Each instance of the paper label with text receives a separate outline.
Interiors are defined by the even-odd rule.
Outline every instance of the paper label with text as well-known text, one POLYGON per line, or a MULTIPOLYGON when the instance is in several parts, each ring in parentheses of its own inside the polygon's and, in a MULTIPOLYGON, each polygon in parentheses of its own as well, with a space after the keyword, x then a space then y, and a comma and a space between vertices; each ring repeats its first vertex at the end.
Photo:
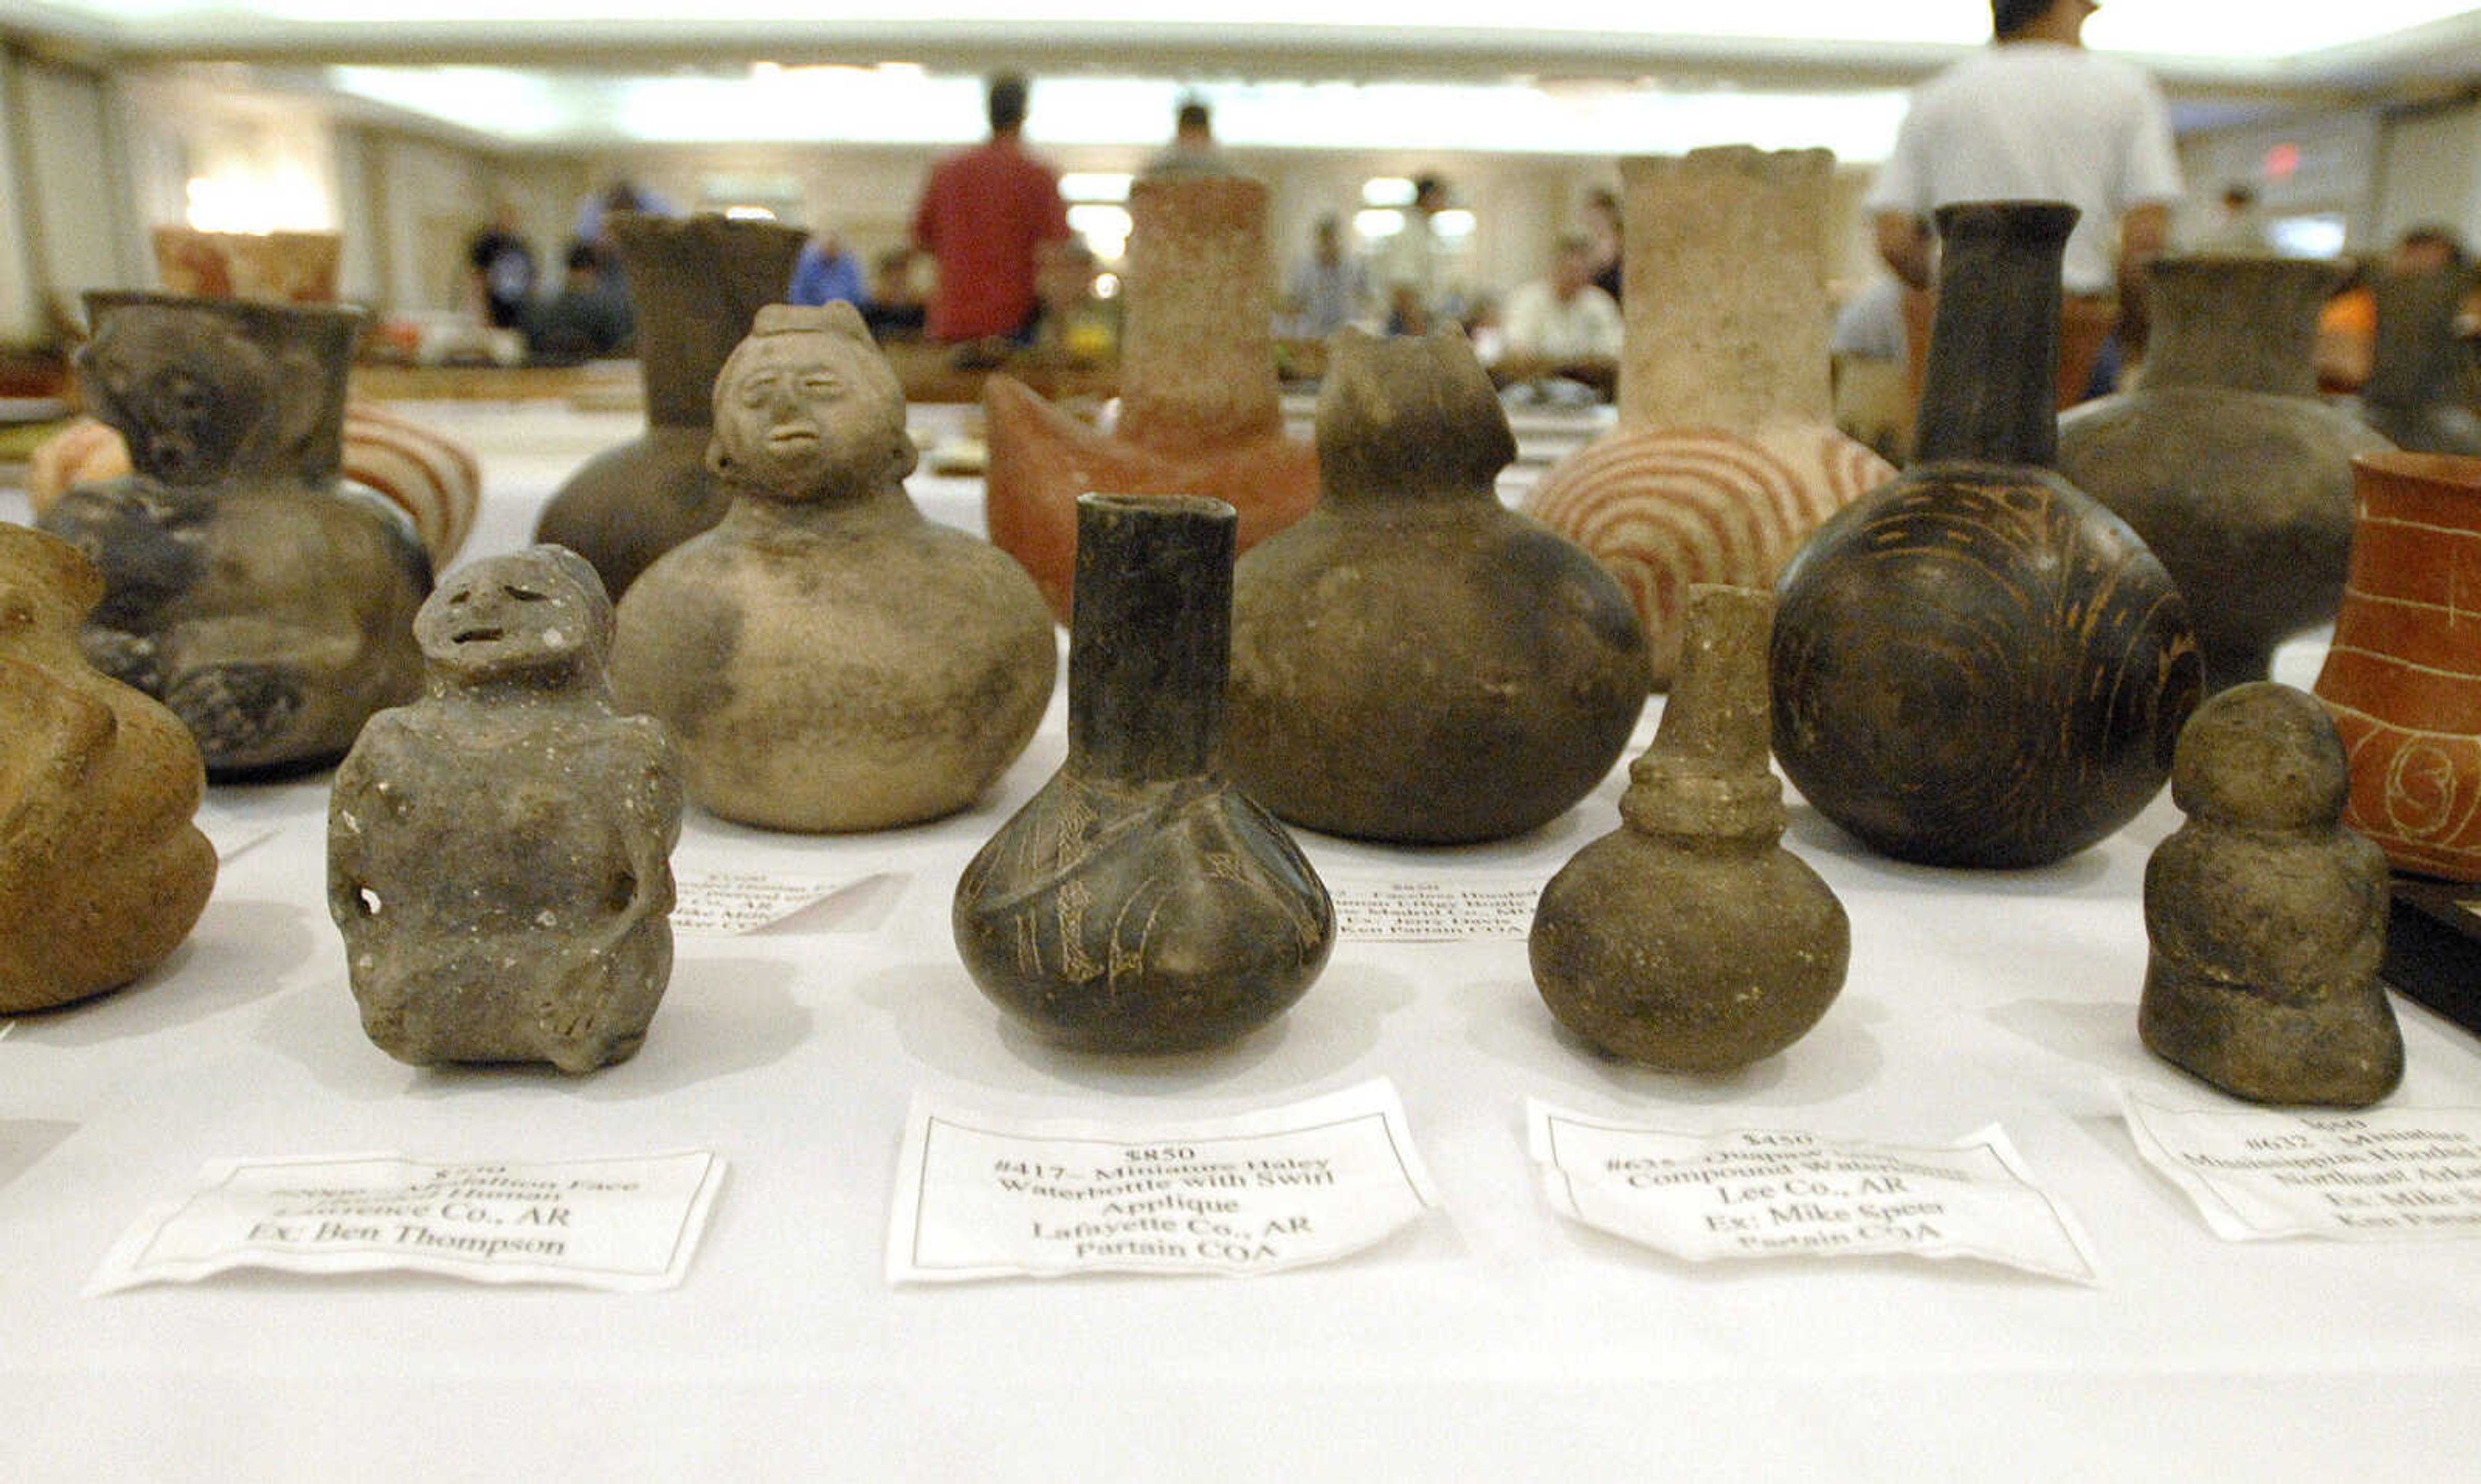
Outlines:
POLYGON ((1529 1101, 1530 1144, 1553 1206, 1574 1220, 1689 1261, 1903 1254, 1937 1259, 1974 1258, 2080 1284, 2100 1281, 2088 1245, 2071 1214, 2036 1183, 2001 1131, 1996 1125, 1947 1146, 1903 1146, 1839 1140, 1800 1131, 1674 1132, 1591 1119, 1529 1101))
POLYGON ((240 1266, 316 1274, 407 1270, 486 1283, 536 1282, 632 1291, 675 1288, 683 1278, 722 1176, 725 1162, 712 1152, 692 1151, 647 1157, 535 1163, 440 1162, 387 1156, 224 1160, 209 1163, 190 1196, 151 1211, 116 1244, 86 1289, 91 1295, 151 1283, 192 1283, 240 1266))
POLYGON ((760 931, 821 902, 868 877, 836 878, 761 871, 675 865, 676 904, 669 918, 676 933, 689 936, 736 936, 760 931))
POLYGON ((2359 1241, 2481 1236, 2481 1108, 2369 1109, 2354 1112, 2290 1112, 2258 1108, 2203 1107, 2167 1103, 2123 1086, 2123 1115, 2141 1155, 2190 1197, 2215 1235, 2233 1240, 2310 1236, 2359 1241))
POLYGON ((1449 878, 1409 879, 1333 873, 1323 875, 1336 912, 1338 937, 1349 941, 1389 942, 1522 940, 1528 937, 1545 879, 1536 873, 1499 872, 1449 878))
POLYGON ((931 1282, 1102 1272, 1254 1274, 1327 1261, 1371 1246, 1436 1205, 1433 1189, 1413 1147, 1393 1084, 1382 1080, 1280 1108, 1218 1119, 1017 1120, 949 1106, 917 1094, 907 1126, 887 1257, 889 1282, 931 1282))

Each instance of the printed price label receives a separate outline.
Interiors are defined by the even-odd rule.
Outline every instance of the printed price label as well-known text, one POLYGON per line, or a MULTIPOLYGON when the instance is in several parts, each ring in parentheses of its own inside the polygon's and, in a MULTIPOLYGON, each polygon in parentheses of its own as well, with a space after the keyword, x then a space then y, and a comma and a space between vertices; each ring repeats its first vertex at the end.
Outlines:
POLYGON ((539 1282, 634 1292, 673 1288, 681 1282, 722 1177, 724 1161, 710 1151, 540 1163, 438 1162, 389 1156, 214 1161, 189 1197, 149 1211, 116 1245, 86 1289, 90 1296, 146 1284, 194 1282, 241 1266, 326 1275, 387 1270, 422 1272, 483 1283, 539 1282))
POLYGON ((1803 1131, 1737 1131, 1710 1134, 1669 1132, 1587 1118, 1529 1101, 1530 1148, 1554 1208, 1575 1220, 1685 1260, 1906 1254, 1934 1259, 1972 1257, 2081 1284, 2100 1281, 2089 1248, 2070 1214, 2035 1183, 2001 1131, 1994 1125, 1951 1145, 1920 1147, 1833 1140, 1803 1131))
POLYGON ((670 916, 675 933, 686 936, 738 936, 765 929, 872 877, 833 878, 729 869, 675 865, 676 904, 670 916))
POLYGON ((1139 1124, 1086 1120, 1013 1120, 939 1105, 918 1095, 909 1117, 886 1260, 891 1284, 1101 1272, 1254 1274, 1326 1261, 1371 1246, 1437 1203, 1413 1147, 1393 1084, 1380 1080, 1290 1106, 1229 1118, 1139 1124))
POLYGON ((1336 913, 1339 936, 1345 940, 1376 942, 1522 940, 1528 937, 1545 878, 1530 874, 1502 872, 1452 879, 1431 878, 1414 880, 1334 874, 1325 877, 1336 913))
POLYGON ((2382 1109, 2330 1113, 2176 1106, 2123 1086, 2123 1115, 2141 1155, 2188 1195, 2216 1236, 2234 1240, 2308 1236, 2355 1240, 2378 1240, 2481 1236, 2481 1109, 2382 1109))

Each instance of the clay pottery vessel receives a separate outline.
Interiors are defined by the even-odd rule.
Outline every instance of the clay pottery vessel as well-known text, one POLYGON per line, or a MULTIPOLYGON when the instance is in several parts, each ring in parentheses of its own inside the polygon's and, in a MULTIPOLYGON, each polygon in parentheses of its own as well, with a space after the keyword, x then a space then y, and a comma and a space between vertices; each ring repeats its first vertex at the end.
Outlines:
POLYGON ((2138 1024, 2151 1052, 2225 1091, 2255 1102, 2361 1106, 2392 1092, 2404 1070, 2403 1042, 2380 977, 2390 896, 2386 860, 2376 846, 2340 823, 2348 788, 2347 764, 2334 726, 2312 696, 2269 681, 2219 691, 2201 706, 2178 742, 2171 790, 2188 819, 2148 860, 2144 899, 2150 952, 2138 1024))
POLYGON ((158 224, 151 229, 151 246, 164 292, 174 296, 250 299, 275 302, 325 303, 337 299, 343 236, 333 231, 283 231, 261 233, 205 231, 179 224, 158 224))
POLYGON ((588 459, 558 490, 539 516, 535 538, 574 549, 594 565, 615 603, 655 559, 721 520, 733 496, 706 468, 705 455, 714 430, 712 398, 716 376, 762 306, 782 301, 804 233, 773 222, 701 215, 676 219, 615 211, 606 221, 623 264, 637 325, 637 348, 650 427, 639 438, 588 459))
POLYGON ((2455 324, 2472 282, 2463 270, 2438 269, 2406 273, 2378 271, 2371 279, 2376 327, 2370 375, 2358 393, 2363 416, 2396 446, 2409 451, 2481 456, 2481 423, 2467 403, 2470 360, 2455 324))
POLYGON ((157 702, 92 670, 78 651, 80 623, 104 595, 103 578, 72 546, 30 528, 0 522, 0 1014, 14 1014, 66 1004, 128 983, 158 964, 187 937, 207 901, 217 874, 216 851, 191 821, 204 791, 204 776, 196 744, 180 721, 157 702))
POLYGON ((2334 618, 2351 545, 2351 458, 2390 446, 2358 418, 2316 396, 2313 350, 2318 311, 2339 275, 2331 263, 2257 255, 2162 258, 2151 270, 2152 334, 2140 388, 2082 404, 2060 416, 2057 463, 2061 475, 2109 507, 2139 534, 2187 597, 2203 653, 2207 691, 2268 677, 2274 647, 2286 638, 2334 618))
POLYGON ((615 713, 604 670, 614 629, 612 608, 592 569, 571 552, 543 546, 465 564, 425 604, 415 624, 430 669, 427 696, 374 717, 334 777, 329 805, 327 903, 345 940, 350 980, 367 1034, 392 1056, 419 1065, 459 1062, 546 1062, 574 1075, 627 1058, 639 1049, 667 984, 672 961, 670 852, 679 833, 683 798, 674 753, 661 722, 615 713))
MULTIPOLYGON (((469 448, 434 430, 370 404, 348 401, 341 432, 340 472, 344 481, 376 493, 400 508, 410 521, 434 572, 445 570, 470 533, 479 506, 480 465, 469 448)), ((24 492, 39 518, 71 487, 121 478, 133 469, 126 443, 118 430, 91 418, 78 418, 36 448, 31 456, 24 492)))
POLYGON ((1998 202, 1942 208, 1942 279, 1913 465, 1894 481, 1828 520, 1782 575, 1771 660, 1775 755, 1807 801, 1879 852, 1924 865, 2015 868, 2048 865, 2102 840, 2141 810, 2165 782, 2177 735, 2200 696, 2203 669, 2186 606, 2161 564, 2125 522, 2053 472, 2059 260, 2076 211, 2054 202, 1998 202))
POLYGON ((873 830, 935 819, 968 805, 1023 750, 1038 724, 1056 680, 1058 649, 1051 620, 1026 573, 990 545, 922 516, 902 486, 917 458, 898 380, 849 303, 817 308, 769 305, 717 379, 711 477, 736 496, 724 521, 656 560, 620 603, 614 680, 624 706, 664 719, 682 746, 691 798, 720 817, 767 827, 806 832, 873 830))
POLYGON ((1774 601, 1767 592, 1699 585, 1688 594, 1680 666, 1654 742, 1634 763, 1620 807, 1624 827, 1586 846, 1550 880, 1539 899, 1528 946, 1536 986, 1558 1022, 1609 1054, 1666 1071, 1714 1073, 1737 1069, 1787 1049, 1815 1025, 1840 992, 1849 962, 1849 925, 1841 902, 1812 869, 1778 845, 1788 818, 1768 758, 1767 647, 1774 601))
POLYGON ((1216 758, 1224 713, 1236 512, 1203 498, 1089 495, 1080 502, 1076 606, 1070 649, 1068 758, 1059 771, 977 854, 957 883, 952 920, 960 956, 983 994, 1041 1036, 1074 1050, 1147 1054, 1220 1047, 1272 1019, 1307 991, 1331 950, 1335 922, 1325 888, 1283 827, 1223 776, 1216 758))
POLYGON ((1057 617, 1070 620, 1079 522, 1077 501, 1084 493, 1194 494, 1222 500, 1240 511, 1239 547, 1244 551, 1305 514, 1318 498, 1317 452, 1284 432, 1271 334, 1272 272, 1266 243, 1267 186, 1242 176, 1169 176, 1134 182, 1122 325, 1119 413, 1113 430, 1101 431, 1048 403, 1014 378, 994 374, 983 386, 987 447, 986 517, 990 538, 1032 572, 1057 617))
POLYGON ((1450 844, 1495 840, 1533 828, 1562 814, 1607 774, 1625 746, 1647 693, 1644 640, 1625 592, 1579 548, 1500 504, 1494 485, 1516 447, 1490 380, 1460 333, 1381 340, 1348 329, 1335 337, 1318 409, 1318 445, 1326 496, 1310 515, 1241 557, 1235 574, 1229 765, 1244 792, 1291 823, 1340 835, 1401 843, 1450 844))
POLYGON ((2350 763, 2351 792, 2343 821, 2376 843, 2398 871, 2468 882, 2481 880, 2481 458, 2391 452, 2357 459, 2356 527, 2342 608, 2315 690, 2335 719, 2350 763))
POLYGON ((1833 422, 1827 275, 1834 156, 1823 148, 1771 152, 1737 145, 1621 161, 1625 199, 1625 332, 1615 428, 1553 466, 1527 496, 1524 508, 1593 554, 1627 588, 1647 633, 1654 685, 1668 686, 1677 660, 1687 590, 1695 583, 1768 586, 1808 535, 1827 517, 1896 472, 1873 452, 1838 430, 1833 422))
POLYGON ((83 629, 82 645, 96 667, 164 701, 195 733, 210 775, 224 780, 325 766, 341 757, 371 714, 419 693, 423 666, 410 623, 431 584, 430 562, 402 511, 378 497, 338 483, 344 393, 359 312, 336 307, 101 293, 87 296, 94 334, 78 358, 86 401, 126 439, 135 472, 71 490, 42 515, 40 526, 76 543, 103 571, 107 593, 83 629))

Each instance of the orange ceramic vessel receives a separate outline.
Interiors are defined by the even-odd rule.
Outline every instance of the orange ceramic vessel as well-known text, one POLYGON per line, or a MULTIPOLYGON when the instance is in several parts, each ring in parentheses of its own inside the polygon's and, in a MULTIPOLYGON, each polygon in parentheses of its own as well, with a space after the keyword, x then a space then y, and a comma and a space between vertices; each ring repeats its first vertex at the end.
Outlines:
POLYGON ((2333 716, 2350 759, 2351 790, 2344 821, 2379 845, 2399 872, 2481 882, 2481 458, 2390 452, 2355 459, 2355 533, 2345 591, 2332 645, 2314 689, 2333 716))

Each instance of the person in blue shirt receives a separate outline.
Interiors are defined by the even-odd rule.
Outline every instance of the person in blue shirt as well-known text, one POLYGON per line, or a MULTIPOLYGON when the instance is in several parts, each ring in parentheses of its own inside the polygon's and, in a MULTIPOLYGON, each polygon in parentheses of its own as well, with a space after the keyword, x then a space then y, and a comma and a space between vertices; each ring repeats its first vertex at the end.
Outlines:
POLYGON ((869 305, 860 263, 835 235, 814 236, 802 246, 794 269, 787 297, 788 302, 798 305, 822 305, 842 299, 863 309, 869 305))

